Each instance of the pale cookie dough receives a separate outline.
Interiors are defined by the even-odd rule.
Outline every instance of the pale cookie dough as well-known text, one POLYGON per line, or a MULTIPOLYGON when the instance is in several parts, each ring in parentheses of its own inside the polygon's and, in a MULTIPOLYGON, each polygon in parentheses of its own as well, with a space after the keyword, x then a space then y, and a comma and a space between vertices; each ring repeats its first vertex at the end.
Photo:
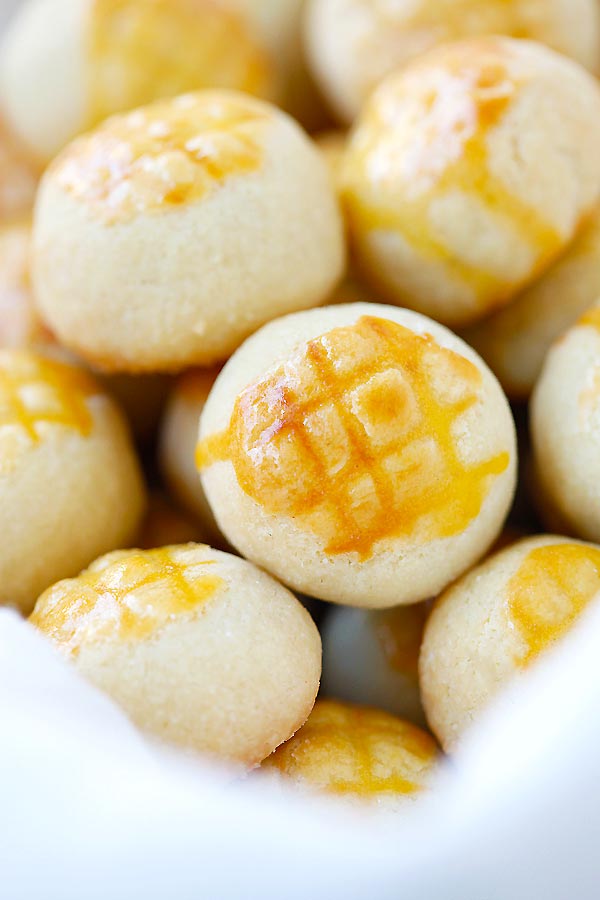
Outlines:
POLYGON ((600 542, 600 306, 595 306, 587 312, 567 334, 553 346, 547 357, 532 398, 531 409, 531 429, 537 487, 543 499, 541 504, 554 512, 572 534, 582 538, 600 542))
POLYGON ((26 351, 0 350, 0 532, 3 536, 0 551, 0 603, 14 605, 29 614, 39 593, 58 579, 75 574, 97 556, 134 539, 145 507, 145 491, 140 468, 132 446, 128 429, 119 410, 97 382, 85 371, 26 351))
POLYGON ((205 91, 166 101, 111 120, 67 148, 47 170, 39 192, 34 227, 33 277, 40 311, 63 344, 107 371, 165 371, 213 363, 228 357, 243 339, 272 317, 323 303, 343 273, 345 258, 342 221, 327 171, 316 147, 290 118, 272 106, 239 93, 205 91))
POLYGON ((465 327, 505 305, 539 277, 564 253, 589 215, 596 209, 600 188, 600 88, 597 81, 576 63, 532 42, 490 37, 441 46, 384 80, 367 103, 350 140, 342 174, 342 196, 357 262, 375 290, 389 301, 415 309, 451 327, 465 327))
MULTIPOLYGON (((31 280, 31 226, 29 221, 15 221, 0 226, 0 347, 30 350, 67 362, 78 364, 78 359, 58 344, 53 334, 44 324, 35 305, 31 280)), ((155 433, 169 390, 169 379, 160 375, 135 376, 125 375, 104 376, 94 372, 105 389, 116 398, 126 413, 136 439, 146 443, 155 433)))
POLYGON ((542 536, 526 539, 492 556, 457 582, 438 599, 426 625, 420 660, 420 676, 423 703, 429 724, 446 751, 454 750, 468 729, 497 692, 544 653, 574 625, 588 603, 596 601, 600 594, 600 547, 555 536, 542 536))
POLYGON ((200 416, 218 373, 216 369, 206 370, 189 370, 178 378, 170 394, 160 430, 159 447, 159 458, 163 476, 173 495, 185 509, 192 513, 207 540, 212 543, 222 543, 222 538, 201 484, 195 462, 200 416))
POLYGON ((401 810, 429 787, 438 761, 438 751, 434 740, 425 732, 413 725, 380 710, 349 705, 330 700, 319 700, 304 727, 262 764, 262 771, 279 776, 303 791, 324 793, 352 801, 401 810))
POLYGON ((84 676, 119 704, 137 726, 161 741, 249 766, 257 765, 304 723, 312 708, 319 685, 322 653, 318 631, 300 603, 276 581, 243 560, 196 543, 147 551, 117 551, 98 560, 77 578, 57 583, 39 599, 30 621, 45 633, 84 676))
POLYGON ((110 116, 163 98, 202 88, 232 88, 272 99, 282 99, 286 91, 290 68, 295 58, 302 0, 95 0, 27 0, 11 24, 0 47, 0 105, 12 129, 41 160, 48 161, 72 139, 110 116))
POLYGON ((334 111, 342 121, 353 122, 371 92, 384 77, 433 47, 444 42, 477 35, 498 34, 535 40, 573 58, 596 73, 600 64, 600 7, 597 0, 464 0, 309 0, 305 31, 309 59, 318 82, 334 111))
POLYGON ((209 502, 223 535, 244 555, 302 593, 346 605, 384 608, 430 598, 479 559, 498 535, 511 502, 515 482, 516 454, 514 426, 507 402, 495 378, 473 351, 446 329, 415 313, 383 305, 357 303, 300 313, 274 321, 250 338, 220 372, 201 416, 197 462, 209 502))
POLYGON ((589 221, 584 224, 578 235, 561 258, 539 280, 517 297, 506 307, 462 333, 462 337, 477 350, 497 376, 508 395, 514 400, 524 400, 528 398, 541 371, 544 359, 553 342, 563 334, 600 296, 600 207, 597 207, 589 221))
POLYGON ((421 705, 418 680, 418 660, 427 606, 423 603, 386 610, 365 610, 343 607, 332 609, 327 615, 321 629, 323 644, 323 667, 322 686, 324 694, 346 701, 380 708, 420 725, 426 725, 421 705))

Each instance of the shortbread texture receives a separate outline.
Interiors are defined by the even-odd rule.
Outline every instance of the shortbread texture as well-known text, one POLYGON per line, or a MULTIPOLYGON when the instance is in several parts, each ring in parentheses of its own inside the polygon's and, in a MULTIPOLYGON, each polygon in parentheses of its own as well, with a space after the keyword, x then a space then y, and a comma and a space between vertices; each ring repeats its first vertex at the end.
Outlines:
POLYGON ((297 599, 266 574, 238 558, 196 543, 149 550, 117 551, 98 560, 77 578, 57 583, 40 598, 30 621, 46 634, 82 675, 113 698, 141 729, 162 742, 252 767, 267 756, 303 724, 312 708, 318 688, 321 666, 320 636, 311 619, 297 599))
POLYGON ((469 325, 507 304, 560 258, 596 207, 600 188, 600 89, 597 80, 577 64, 534 42, 491 37, 443 45, 383 81, 367 102, 350 139, 344 163, 342 195, 353 247, 361 270, 375 292, 387 301, 410 307, 454 328, 469 325))
POLYGON ((375 304, 357 303, 304 312, 273 321, 248 340, 223 368, 207 400, 201 419, 197 463, 210 506, 225 537, 244 555, 302 593, 343 604, 380 608, 416 602, 434 595, 476 561, 497 537, 511 502, 516 472, 515 432, 507 402, 493 375, 471 349, 443 327, 413 312, 375 304))
POLYGON ((33 275, 40 311, 62 342, 84 358, 108 371, 173 371, 226 359, 247 336, 272 317, 323 303, 343 273, 345 256, 342 222, 335 194, 320 154, 312 142, 290 118, 272 106, 237 92, 198 92, 114 118, 67 148, 46 172, 37 201, 34 231, 33 275))

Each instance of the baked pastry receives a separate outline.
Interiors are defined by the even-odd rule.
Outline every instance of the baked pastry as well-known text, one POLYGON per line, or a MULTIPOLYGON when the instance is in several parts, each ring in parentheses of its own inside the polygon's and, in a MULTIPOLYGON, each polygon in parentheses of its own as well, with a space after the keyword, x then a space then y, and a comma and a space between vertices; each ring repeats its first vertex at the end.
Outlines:
POLYGON ((262 328, 237 351, 218 376, 201 416, 197 462, 206 494, 222 533, 241 553, 302 593, 347 605, 384 608, 430 598, 470 566, 486 551, 500 530, 511 501, 515 481, 516 457, 514 428, 507 402, 492 374, 472 350, 444 328, 416 313, 382 305, 357 303, 323 308, 281 318, 262 328))
POLYGON ((188 91, 204 88, 236 89, 272 99, 282 99, 299 28, 300 0, 164 0, 27 0, 11 24, 0 48, 0 103, 11 127, 40 159, 48 161, 72 139, 112 115, 188 91))
POLYGON ((437 45, 445 42, 478 35, 499 34, 539 41, 576 60, 594 72, 600 68, 600 10, 595 0, 524 0, 372 0, 311 0, 308 6, 305 33, 309 59, 320 87, 340 120, 352 123, 371 92, 385 76, 437 45))
POLYGON ((299 732, 263 763, 262 770, 279 775, 300 789, 335 795, 349 800, 389 807, 404 807, 430 785, 438 757, 436 744, 428 734, 415 726, 380 710, 353 706, 330 700, 318 700, 307 722, 299 732))
POLYGON ((60 340, 82 357, 108 371, 161 371, 214 363, 229 356, 247 335, 274 316, 322 303, 344 271, 343 226, 326 168, 314 145, 291 119, 270 105, 238 93, 206 91, 165 101, 112 120, 66 148, 45 174, 38 198, 34 230, 33 275, 39 309, 60 340))
MULTIPOLYGON (((0 227, 0 347, 33 350, 76 365, 80 364, 76 357, 58 344, 53 334, 44 324, 35 305, 31 280, 31 224, 27 221, 16 221, 0 227)), ((169 388, 169 379, 160 375, 135 376, 123 375, 104 376, 97 372, 96 376, 104 389, 115 397, 125 412, 137 440, 144 443, 153 436, 161 416, 169 388)))
POLYGON ((533 395, 531 406, 531 429, 537 485, 539 491, 570 533, 582 538, 600 542, 600 305, 596 305, 586 313, 549 352, 533 395))
POLYGON ((542 277, 505 307, 462 333, 462 337, 481 355, 499 379, 504 389, 513 400, 524 400, 528 398, 541 371, 544 359, 551 346, 600 296, 600 208, 598 206, 564 254, 542 277))
POLYGON ((354 250, 363 273, 380 296, 400 305, 406 305, 453 327, 464 327, 499 309, 545 272, 564 253, 586 219, 596 207, 600 188, 600 88, 597 81, 577 64, 538 44, 491 36, 442 46, 384 80, 368 101, 349 142, 342 177, 342 193, 354 250))
POLYGON ((380 708, 419 725, 426 725, 421 705, 418 680, 418 660, 427 606, 423 603, 386 610, 365 610, 342 607, 330 610, 321 628, 323 643, 323 661, 322 690, 325 695, 358 704, 380 708))
POLYGON ((318 688, 321 665, 321 647, 317 628, 299 602, 274 580, 245 561, 202 545, 190 544, 151 550, 116 551, 98 560, 77 578, 59 582, 39 598, 30 621, 48 636, 84 677, 111 696, 140 728, 164 742, 251 766, 259 763, 303 724, 312 708, 318 688))
POLYGON ((131 444, 130 434, 117 407, 91 376, 81 369, 25 351, 0 349, 0 527, 3 537, 0 553, 0 603, 15 605, 25 613, 30 612, 39 593, 58 579, 75 574, 99 554, 125 544, 135 536, 144 510, 145 493, 141 471, 131 444))
POLYGON ((159 455, 163 476, 173 495, 195 518, 205 538, 212 543, 222 543, 223 539, 203 490, 195 463, 195 454, 198 438, 200 416, 218 372, 214 369, 208 370, 194 369, 182 374, 175 383, 170 394, 160 430, 159 455))
POLYGON ((555 536, 540 536, 526 539, 494 555, 459 580, 438 599, 426 625, 420 660, 420 677, 423 703, 429 724, 446 751, 454 750, 467 730, 498 691, 554 645, 577 621, 588 603, 595 601, 600 591, 600 547, 555 536))

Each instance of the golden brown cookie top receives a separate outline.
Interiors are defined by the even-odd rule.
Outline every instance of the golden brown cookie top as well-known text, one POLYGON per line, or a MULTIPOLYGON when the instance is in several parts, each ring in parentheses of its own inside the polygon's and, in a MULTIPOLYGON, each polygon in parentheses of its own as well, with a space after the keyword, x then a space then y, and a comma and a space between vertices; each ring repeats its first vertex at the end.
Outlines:
POLYGON ((207 546, 191 544, 150 550, 130 550, 116 551, 99 559, 77 577, 59 582, 40 597, 30 621, 56 641, 66 653, 77 654, 83 645, 103 641, 135 641, 147 639, 169 624, 195 615, 226 583, 214 570, 215 560, 207 546))
POLYGON ((89 83, 92 127, 117 111, 140 107, 161 97, 172 97, 190 90, 205 87, 233 88, 253 94, 267 95, 273 75, 270 62, 241 14, 237 15, 219 0, 92 0, 88 31, 89 83))
POLYGON ((437 748, 433 739, 418 727, 379 710, 357 707, 330 700, 318 700, 306 723, 295 736, 263 763, 263 768, 276 770, 300 784, 328 793, 372 799, 382 795, 411 795, 423 789, 437 759, 437 748))
POLYGON ((521 665, 527 665, 549 646, 566 633, 587 605, 600 591, 600 550, 590 546, 566 542, 537 547, 529 552, 507 586, 507 602, 510 621, 526 645, 525 653, 519 661, 521 665))
POLYGON ((123 116, 115 116, 94 131, 71 144, 51 166, 50 173, 60 187, 88 208, 92 214, 107 224, 129 221, 137 216, 177 208, 200 200, 231 177, 253 172, 259 169, 264 158, 260 129, 270 118, 267 107, 249 97, 231 92, 206 91, 156 103, 123 116))
POLYGON ((467 259, 454 258, 449 247, 436 228, 435 205, 445 198, 460 195, 480 202, 486 212, 508 223, 535 253, 536 270, 543 271, 562 246, 561 234, 526 200, 491 168, 490 151, 492 137, 532 76, 529 66, 512 48, 512 42, 493 38, 482 38, 435 49, 382 83, 367 103, 349 146, 342 175, 342 193, 352 226, 363 229, 389 231, 399 234, 411 250, 431 260, 451 266, 454 276, 483 298, 497 293, 497 303, 503 302, 504 290, 499 274, 470 264, 467 259))
POLYGON ((0 473, 10 471, 23 451, 41 442, 57 427, 74 431, 86 437, 90 432, 94 423, 88 405, 89 396, 102 393, 93 378, 81 369, 22 350, 6 350, 0 350, 0 473))
POLYGON ((438 344, 431 336, 419 334, 390 320, 363 315, 353 326, 339 327, 300 346, 285 362, 271 370, 237 396, 227 431, 203 439, 197 449, 197 465, 201 469, 221 460, 231 460, 241 489, 270 514, 289 517, 322 540, 326 554, 357 553, 362 560, 370 558, 378 541, 393 538, 409 538, 423 542, 460 534, 478 516, 493 479, 505 471, 510 463, 508 451, 468 464, 461 457, 456 429, 460 416, 481 400, 482 376, 476 365, 457 353, 438 344))

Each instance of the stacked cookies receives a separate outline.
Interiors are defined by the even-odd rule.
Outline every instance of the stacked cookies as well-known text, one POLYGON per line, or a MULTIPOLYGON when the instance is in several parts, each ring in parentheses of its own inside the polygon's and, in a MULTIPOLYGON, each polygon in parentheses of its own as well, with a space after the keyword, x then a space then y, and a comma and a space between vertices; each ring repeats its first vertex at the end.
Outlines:
POLYGON ((585 626, 585 611, 600 592, 600 545, 600 501, 596 475, 600 429, 600 273, 598 214, 600 191, 600 11, 592 0, 565 3, 324 0, 242 3, 235 0, 29 0, 12 22, 0 50, 0 486, 2 603, 18 608, 79 673, 108 694, 151 738, 315 791, 402 812, 433 783, 442 751, 453 753, 495 694, 536 665, 569 630, 585 626), (329 126, 312 136, 300 123, 329 126))

